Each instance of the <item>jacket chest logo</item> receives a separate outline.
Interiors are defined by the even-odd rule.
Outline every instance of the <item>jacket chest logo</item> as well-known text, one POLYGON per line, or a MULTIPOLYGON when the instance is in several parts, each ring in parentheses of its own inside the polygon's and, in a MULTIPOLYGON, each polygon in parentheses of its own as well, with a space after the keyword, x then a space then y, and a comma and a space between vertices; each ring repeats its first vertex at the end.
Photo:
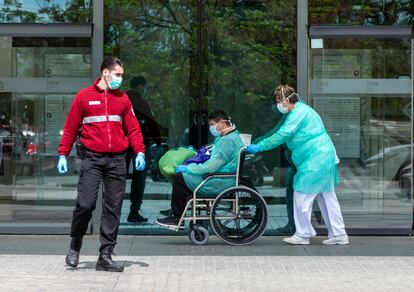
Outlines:
POLYGON ((101 103, 101 101, 97 100, 99 101, 94 100, 96 101, 89 101, 89 105, 100 105, 101 103))

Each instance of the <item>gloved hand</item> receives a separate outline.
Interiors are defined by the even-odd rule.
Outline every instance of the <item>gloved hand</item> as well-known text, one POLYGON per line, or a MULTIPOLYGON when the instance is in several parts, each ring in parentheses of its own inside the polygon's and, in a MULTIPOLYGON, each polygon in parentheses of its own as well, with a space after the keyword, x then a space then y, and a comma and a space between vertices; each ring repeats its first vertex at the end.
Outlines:
POLYGON ((249 153, 256 154, 256 153, 261 151, 260 145, 259 147, 257 144, 251 144, 251 145, 247 147, 247 150, 249 153))
POLYGON ((141 153, 140 153, 136 156, 135 161, 135 169, 138 171, 143 171, 145 168, 146 164, 145 160, 145 156, 141 153))
POLYGON ((63 174, 67 173, 67 160, 65 156, 64 155, 60 155, 62 156, 59 156, 59 160, 57 165, 57 169, 59 174, 63 174))
POLYGON ((182 173, 180 172, 185 173, 187 170, 187 166, 183 165, 178 165, 176 168, 176 173, 182 173))

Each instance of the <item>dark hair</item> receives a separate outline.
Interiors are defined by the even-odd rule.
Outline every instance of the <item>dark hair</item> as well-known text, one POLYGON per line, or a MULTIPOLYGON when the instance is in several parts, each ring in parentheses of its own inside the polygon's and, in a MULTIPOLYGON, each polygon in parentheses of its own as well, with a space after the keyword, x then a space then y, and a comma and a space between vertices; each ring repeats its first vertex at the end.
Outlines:
POLYGON ((142 76, 135 76, 137 77, 133 77, 130 82, 130 87, 132 88, 136 88, 140 85, 141 85, 145 86, 146 84, 146 79, 142 76))
POLYGON ((221 110, 216 110, 212 112, 208 115, 208 120, 213 120, 216 122, 217 122, 221 120, 225 120, 226 124, 229 126, 231 126, 231 117, 225 111, 221 110))
POLYGON ((289 101, 292 105, 293 104, 297 103, 300 99, 299 95, 296 93, 294 88, 288 85, 278 85, 274 92, 274 96, 276 101, 277 102, 283 99, 283 97, 285 98, 289 96, 290 96, 289 101))
POLYGON ((100 70, 102 75, 102 73, 105 69, 109 69, 107 70, 112 71, 116 65, 117 65, 123 68, 124 67, 120 59, 116 57, 112 57, 112 56, 104 59, 104 60, 101 64, 100 70))

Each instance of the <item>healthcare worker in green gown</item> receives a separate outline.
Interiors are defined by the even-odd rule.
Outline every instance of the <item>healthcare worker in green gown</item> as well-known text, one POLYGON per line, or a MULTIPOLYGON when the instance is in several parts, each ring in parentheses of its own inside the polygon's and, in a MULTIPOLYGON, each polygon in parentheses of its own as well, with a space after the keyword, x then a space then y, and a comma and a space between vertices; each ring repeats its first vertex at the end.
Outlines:
POLYGON ((281 85, 275 89, 275 97, 278 109, 287 116, 285 122, 276 133, 256 144, 250 145, 247 150, 251 153, 255 153, 272 149, 285 143, 292 152, 292 160, 297 170, 294 179, 294 218, 296 230, 295 234, 291 237, 282 240, 290 244, 310 244, 310 238, 317 235, 311 223, 312 205, 316 198, 328 231, 328 239, 321 243, 326 244, 348 244, 349 242, 340 208, 335 191, 335 185, 339 182, 337 164, 339 160, 336 154, 335 148, 327 132, 319 115, 312 108, 301 102, 299 97, 291 86, 281 85))
MULTIPOLYGON (((276 229, 277 233, 288 234, 293 234, 295 231, 293 204, 293 193, 294 195, 293 186, 293 178, 296 173, 296 169, 293 163, 292 158, 292 153, 287 146, 285 142, 282 146, 284 149, 284 153, 285 157, 289 164, 289 168, 287 170, 285 178, 286 190, 286 208, 288 220, 287 224, 283 227, 276 229)), ((274 128, 263 136, 256 138, 253 142, 253 144, 256 144, 271 136, 277 132, 281 127, 284 123, 287 117, 287 114, 282 114, 278 122, 274 128)), ((275 107, 274 111, 280 114, 274 103, 275 107)), ((273 110, 273 104, 272 107, 273 110)))
MULTIPOLYGON (((203 163, 198 164, 192 163, 187 166, 183 165, 177 166, 173 184, 171 203, 172 214, 165 218, 161 219, 157 219, 156 223, 165 227, 174 226, 178 225, 179 219, 184 211, 188 200, 192 195, 197 186, 204 180, 204 175, 215 172, 236 172, 239 154, 240 150, 244 145, 240 137, 240 133, 235 129, 235 125, 231 121, 230 116, 225 112, 221 110, 216 110, 209 114, 208 119, 211 134, 215 137, 210 158, 203 163)), ((199 189, 197 194, 208 196, 214 196, 231 187, 235 186, 235 178, 220 178, 216 177, 209 180, 199 189)))

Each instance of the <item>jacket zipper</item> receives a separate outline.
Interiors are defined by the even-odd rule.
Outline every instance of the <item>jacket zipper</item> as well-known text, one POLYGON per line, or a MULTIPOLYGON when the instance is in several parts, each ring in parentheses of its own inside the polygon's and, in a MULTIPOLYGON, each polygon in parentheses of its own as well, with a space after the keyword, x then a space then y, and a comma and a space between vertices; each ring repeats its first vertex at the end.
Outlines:
POLYGON ((105 97, 105 108, 106 120, 108 133, 109 143, 108 148, 109 146, 109 151, 107 152, 111 152, 111 140, 112 140, 110 128, 109 122, 108 107, 107 96, 107 92, 106 90, 104 95, 105 97))

